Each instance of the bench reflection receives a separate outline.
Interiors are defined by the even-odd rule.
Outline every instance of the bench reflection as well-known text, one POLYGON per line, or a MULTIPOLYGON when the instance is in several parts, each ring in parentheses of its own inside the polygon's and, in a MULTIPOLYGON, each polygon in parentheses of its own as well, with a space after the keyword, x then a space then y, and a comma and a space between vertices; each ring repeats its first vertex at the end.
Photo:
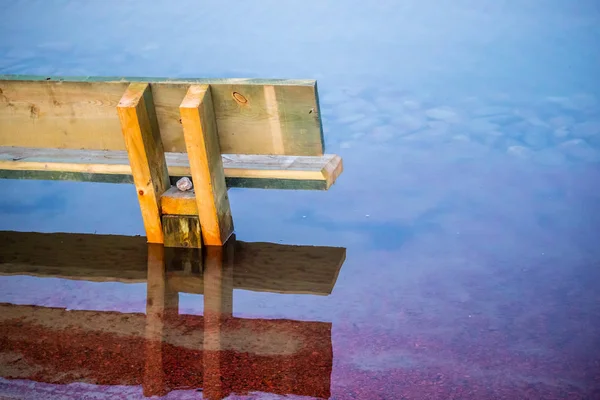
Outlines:
POLYGON ((232 238, 224 247, 206 247, 202 249, 175 249, 146 243, 145 238, 112 236, 0 232, 0 237, 7 245, 0 248, 0 275, 23 275, 96 281, 147 282, 147 299, 146 314, 102 311, 73 311, 49 307, 0 304, 0 356, 3 360, 0 375, 9 379, 27 379, 44 383, 64 384, 81 381, 101 385, 142 385, 145 396, 164 395, 174 390, 202 389, 204 399, 222 399, 232 393, 241 394, 257 391, 329 398, 332 364, 331 323, 281 319, 271 320, 233 317, 233 288, 280 293, 326 295, 331 293, 345 257, 345 248, 279 245, 268 243, 243 243, 232 238), (204 316, 179 314, 179 296, 181 292, 203 294, 204 316))

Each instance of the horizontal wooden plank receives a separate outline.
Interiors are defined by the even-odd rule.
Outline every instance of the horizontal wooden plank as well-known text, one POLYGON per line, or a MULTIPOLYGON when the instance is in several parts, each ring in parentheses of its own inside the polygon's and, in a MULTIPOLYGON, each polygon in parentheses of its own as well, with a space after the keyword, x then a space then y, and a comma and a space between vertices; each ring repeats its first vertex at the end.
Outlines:
POLYGON ((123 78, 12 76, 0 75, 0 146, 9 146, 103 150, 125 150, 116 107, 130 82, 150 82, 163 144, 167 152, 186 152, 179 112, 179 106, 191 84, 210 84, 212 93, 221 152, 227 154, 261 154, 318 156, 323 154, 324 149, 316 83, 310 80, 208 79, 123 78))
MULTIPOLYGON (((94 180, 88 175, 99 174, 99 182, 111 182, 110 176, 114 176, 114 183, 128 183, 133 181, 124 177, 131 177, 131 169, 126 151, 77 150, 63 149, 47 149, 16 147, 0 147, 0 177, 7 178, 53 179, 60 180, 80 180, 85 181, 94 180)), ((311 156, 283 156, 222 154, 222 160, 228 187, 268 187, 300 189, 329 189, 343 169, 341 157, 335 155, 311 156), (278 185, 275 181, 283 181, 278 185)), ((189 160, 186 153, 166 153, 169 175, 173 177, 190 176, 189 160)))
MULTIPOLYGON (((24 275, 96 281, 145 282, 147 278, 147 245, 144 237, 56 233, 37 233, 0 231, 0 275, 24 275)), ((335 247, 285 245, 270 243, 252 243, 237 241, 234 250, 233 281, 234 288, 255 291, 296 294, 327 295, 331 293, 346 255, 346 249, 335 247)), ((198 252, 187 249, 168 249, 166 256, 168 284, 171 289, 180 292, 202 294, 204 285, 198 252)))
POLYGON ((54 76, 34 75, 0 74, 0 80, 15 81, 74 82, 123 82, 174 83, 197 84, 222 85, 225 84, 229 85, 238 84, 257 85, 262 86, 266 85, 283 86, 313 86, 316 82, 312 79, 275 79, 253 78, 192 78, 160 77, 137 77, 81 76, 54 76))

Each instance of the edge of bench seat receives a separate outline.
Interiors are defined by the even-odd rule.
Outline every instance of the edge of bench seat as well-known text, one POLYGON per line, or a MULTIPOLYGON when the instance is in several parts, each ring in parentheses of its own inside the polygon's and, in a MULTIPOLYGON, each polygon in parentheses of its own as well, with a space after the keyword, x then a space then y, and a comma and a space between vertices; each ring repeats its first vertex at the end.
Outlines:
MULTIPOLYGON (((127 152, 121 151, 55 149, 22 147, 0 147, 0 178, 13 179, 66 180, 94 182, 119 183, 133 183, 127 152)), ((223 154, 222 157, 227 187, 286 189, 327 190, 343 171, 342 159, 338 155, 328 154, 321 156, 290 156, 223 154)), ((169 174, 173 182, 183 176, 191 176, 187 153, 165 153, 169 174)))

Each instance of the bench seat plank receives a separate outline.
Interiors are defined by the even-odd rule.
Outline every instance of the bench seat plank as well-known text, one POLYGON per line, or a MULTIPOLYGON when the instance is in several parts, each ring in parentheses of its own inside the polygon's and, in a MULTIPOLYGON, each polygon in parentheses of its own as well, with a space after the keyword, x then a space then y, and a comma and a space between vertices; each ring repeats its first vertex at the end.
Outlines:
MULTIPOLYGON (((80 150, 66 149, 50 149, 19 147, 0 147, 0 178, 20 179, 68 180, 119 183, 133 183, 127 151, 80 150)), ((321 156, 281 156, 234 154, 222 154, 222 160, 228 187, 327 190, 335 181, 343 169, 342 160, 339 156, 328 154, 321 156)), ((191 176, 187 153, 165 153, 170 177, 173 182, 183 176, 191 176)))
POLYGON ((118 116, 115 107, 131 82, 150 83, 163 145, 166 152, 186 152, 186 147, 178 108, 191 84, 210 84, 221 151, 228 154, 256 154, 321 156, 324 152, 324 145, 316 82, 311 80, 201 79, 185 79, 114 77, 63 77, 0 75, 0 146, 10 146, 99 150, 125 150, 118 116))

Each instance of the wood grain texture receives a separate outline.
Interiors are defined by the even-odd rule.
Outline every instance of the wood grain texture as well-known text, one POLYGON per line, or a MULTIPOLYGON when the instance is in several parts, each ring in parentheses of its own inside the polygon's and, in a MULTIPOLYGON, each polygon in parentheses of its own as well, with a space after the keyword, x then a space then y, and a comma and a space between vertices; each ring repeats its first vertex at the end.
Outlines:
MULTIPOLYGON (((131 169, 126 151, 71 150, 67 149, 43 149, 16 147, 0 147, 0 177, 19 179, 77 180, 122 183, 131 183, 131 169), (93 175, 98 175, 96 180, 93 175)), ((330 154, 321 156, 283 156, 223 154, 221 158, 228 187, 326 190, 333 184, 342 171, 342 159, 338 156, 330 154)), ((176 178, 191 175, 187 153, 165 153, 169 175, 176 178)))
POLYGON ((130 82, 145 82, 151 84, 162 139, 166 152, 185 152, 186 148, 180 121, 179 106, 191 84, 211 84, 221 152, 235 154, 259 154, 320 156, 324 153, 323 138, 315 80, 215 79, 121 78, 14 76, 0 75, 0 146, 9 146, 103 150, 124 150, 125 146, 121 137, 119 120, 114 109, 130 82))
POLYGON ((180 111, 186 145, 201 226, 203 242, 208 246, 222 246, 232 234, 234 229, 221 155, 210 87, 206 85, 191 85, 180 107, 180 111))
POLYGON ((323 167, 322 172, 323 176, 326 181, 327 189, 334 184, 338 177, 342 174, 343 170, 343 165, 342 158, 336 155, 331 158, 329 162, 323 167))
MULTIPOLYGON (((110 235, 12 232, 0 231, 0 275, 24 275, 96 281, 142 282, 146 280, 147 245, 145 238, 110 235)), ((346 255, 346 249, 340 247, 298 246, 269 243, 251 243, 236 240, 234 254, 234 288, 256 291, 297 294, 327 295, 331 293, 346 255)), ((171 248, 165 250, 168 282, 171 289, 178 292, 203 294, 204 288, 202 269, 202 259, 195 249, 171 248)))
POLYGON ((200 222, 198 216, 184 215, 162 215, 162 221, 164 236, 164 246, 169 247, 198 248, 202 248, 202 242, 200 222))
POLYGON ((191 215, 196 216, 199 214, 194 191, 187 191, 183 192, 178 190, 176 186, 173 186, 161 196, 161 210, 162 214, 177 215, 191 215))
POLYGON ((132 83, 127 89, 117 107, 118 113, 121 123, 123 136, 136 189, 148 241, 152 243, 163 243, 163 233, 160 216, 160 197, 170 186, 169 176, 165 157, 155 113, 150 86, 146 83, 132 83))

